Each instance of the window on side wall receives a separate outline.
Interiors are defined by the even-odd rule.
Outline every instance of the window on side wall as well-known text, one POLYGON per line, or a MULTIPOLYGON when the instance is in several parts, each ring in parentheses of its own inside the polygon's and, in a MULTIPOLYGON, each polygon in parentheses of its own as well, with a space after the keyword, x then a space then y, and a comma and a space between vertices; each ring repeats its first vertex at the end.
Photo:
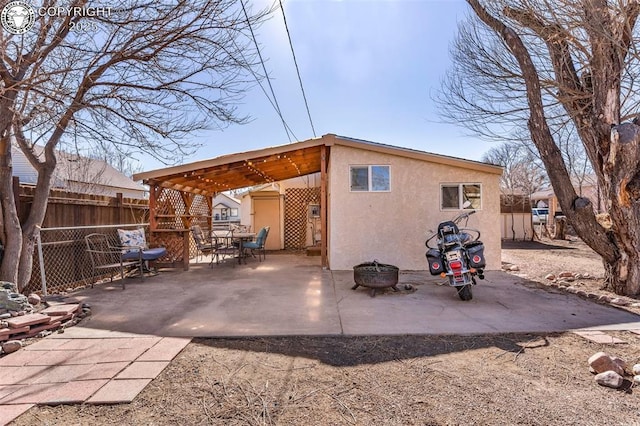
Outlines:
POLYGON ((454 210, 467 209, 476 210, 481 209, 481 185, 476 183, 462 183, 458 184, 441 184, 441 210, 454 210), (465 207, 466 202, 470 203, 465 207))
POLYGON ((350 190, 353 192, 386 192, 390 191, 390 166, 386 165, 369 165, 365 166, 350 166, 350 190))

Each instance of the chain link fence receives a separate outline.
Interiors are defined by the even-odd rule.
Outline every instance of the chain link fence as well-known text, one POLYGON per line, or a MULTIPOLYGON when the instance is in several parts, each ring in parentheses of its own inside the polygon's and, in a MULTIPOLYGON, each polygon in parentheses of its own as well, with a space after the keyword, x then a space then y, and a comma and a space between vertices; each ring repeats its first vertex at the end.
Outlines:
POLYGON ((41 229, 36 244, 34 256, 32 276, 28 285, 22 292, 26 294, 36 292, 44 294, 55 294, 90 285, 100 280, 103 276, 94 274, 91 261, 86 250, 85 236, 94 233, 100 233, 108 235, 114 246, 120 245, 117 229, 129 229, 144 228, 148 238, 148 224, 129 224, 71 227, 47 228, 41 229))

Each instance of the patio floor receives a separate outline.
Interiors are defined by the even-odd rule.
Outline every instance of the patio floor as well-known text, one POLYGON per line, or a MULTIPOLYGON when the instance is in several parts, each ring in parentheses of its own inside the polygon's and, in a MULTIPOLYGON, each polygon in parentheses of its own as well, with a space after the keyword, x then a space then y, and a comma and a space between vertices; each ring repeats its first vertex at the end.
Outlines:
POLYGON ((554 293, 524 285, 521 278, 499 271, 488 271, 485 279, 474 288, 474 300, 462 302, 453 290, 425 272, 401 272, 398 293, 387 289, 373 298, 363 286, 353 291, 353 272, 322 270, 319 258, 295 254, 269 254, 263 263, 251 258, 246 265, 226 263, 210 267, 206 261, 191 265, 190 271, 166 270, 142 282, 137 278, 129 278, 124 292, 119 285, 101 285, 74 293, 75 297, 92 305, 92 316, 78 326, 159 336, 189 337, 307 335, 455 334, 517 332, 549 332, 583 328, 640 328, 640 317, 625 311, 593 303, 571 294, 554 293), (411 284, 414 290, 405 290, 404 284, 411 284))

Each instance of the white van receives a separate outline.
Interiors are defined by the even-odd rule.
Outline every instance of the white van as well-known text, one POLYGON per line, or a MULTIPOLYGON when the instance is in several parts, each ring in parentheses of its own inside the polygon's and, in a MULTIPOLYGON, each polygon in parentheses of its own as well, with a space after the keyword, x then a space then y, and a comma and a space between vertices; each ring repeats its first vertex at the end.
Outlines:
POLYGON ((532 216, 533 224, 547 224, 548 220, 549 210, 548 208, 532 208, 532 216))

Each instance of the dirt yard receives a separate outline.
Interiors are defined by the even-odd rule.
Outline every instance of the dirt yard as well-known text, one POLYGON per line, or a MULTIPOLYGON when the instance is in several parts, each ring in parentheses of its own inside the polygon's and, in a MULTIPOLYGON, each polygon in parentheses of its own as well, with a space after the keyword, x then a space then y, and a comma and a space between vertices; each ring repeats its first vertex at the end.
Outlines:
MULTIPOLYGON (((640 391, 627 382, 621 391, 596 385, 586 360, 594 353, 603 350, 632 364, 640 363, 640 336, 627 332, 611 333, 629 343, 611 346, 593 343, 572 334, 541 334, 462 336, 396 336, 228 339, 195 339, 130 405, 35 407, 16 420, 15 425, 104 425, 111 424, 156 425, 465 425, 471 424, 492 425, 517 424, 536 425, 640 425, 640 391)), ((540 244, 505 244, 503 260, 508 267, 517 266, 515 273, 540 282, 540 286, 550 284, 544 276, 568 271, 588 275, 569 284, 602 296, 602 267, 598 258, 581 242, 567 242, 540 244)), ((556 285, 547 291, 567 291, 556 285)))

